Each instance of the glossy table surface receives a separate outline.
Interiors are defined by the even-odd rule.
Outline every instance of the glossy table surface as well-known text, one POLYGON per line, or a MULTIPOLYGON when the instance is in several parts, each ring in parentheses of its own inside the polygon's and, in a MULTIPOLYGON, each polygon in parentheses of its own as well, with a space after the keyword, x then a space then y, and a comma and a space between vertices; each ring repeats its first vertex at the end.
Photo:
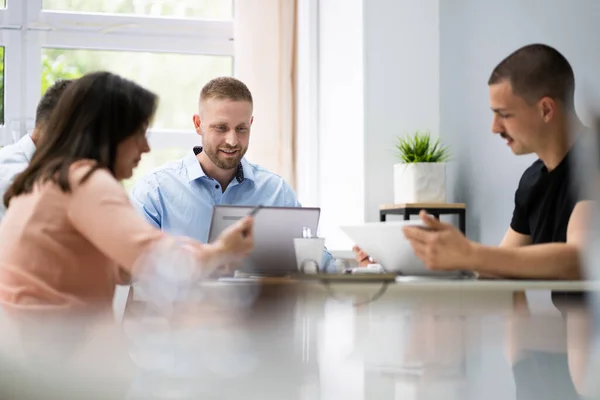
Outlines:
POLYGON ((136 288, 127 303, 123 320, 113 325, 108 318, 48 318, 11 327, 14 338, 23 342, 23 327, 38 334, 27 337, 29 354, 3 358, 3 370, 13 367, 11 386, 0 378, 1 390, 41 391, 47 399, 54 393, 85 393, 85 398, 168 399, 493 399, 561 399, 594 398, 593 376, 600 376, 594 366, 590 313, 586 299, 600 291, 596 282, 519 281, 418 281, 389 283, 342 283, 302 282, 274 279, 227 282, 212 281, 186 288, 136 288), (38 384, 28 387, 26 376, 36 376, 38 384))

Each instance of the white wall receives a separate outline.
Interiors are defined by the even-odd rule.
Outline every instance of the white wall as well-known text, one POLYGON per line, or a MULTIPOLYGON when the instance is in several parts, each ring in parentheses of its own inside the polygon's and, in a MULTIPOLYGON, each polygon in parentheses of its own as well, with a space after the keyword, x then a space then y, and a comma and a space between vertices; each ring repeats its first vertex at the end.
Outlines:
POLYGON ((397 136, 419 129, 430 129, 435 136, 439 129, 439 65, 438 0, 327 0, 319 2, 319 63, 319 93, 318 97, 319 123, 319 198, 322 214, 320 234, 326 237, 328 247, 334 249, 348 249, 353 245, 337 227, 344 224, 378 220, 378 211, 381 204, 393 202, 392 177, 394 161, 393 146, 397 136))
POLYGON ((393 165, 396 161, 393 150, 397 136, 428 128, 435 136, 439 131, 439 37, 438 0, 365 0, 364 39, 365 65, 365 127, 364 131, 365 177, 365 213, 368 221, 379 221, 379 205, 393 202, 393 165))
POLYGON ((319 170, 318 99, 318 35, 319 31, 318 0, 305 0, 298 2, 298 17, 297 50, 298 54, 297 71, 297 113, 296 117, 297 127, 296 155, 297 165, 296 172, 297 176, 296 183, 296 188, 299 200, 304 206, 317 206, 319 202, 319 190, 318 183, 319 170))
POLYGON ((324 0, 319 2, 319 29, 318 102, 319 106, 318 119, 319 145, 319 202, 322 209, 320 224, 320 235, 325 237, 327 247, 335 250, 350 249, 352 244, 337 227, 342 224, 349 224, 364 221, 364 146, 363 41, 363 0, 324 0))
POLYGON ((492 70, 503 58, 521 46, 535 42, 541 42, 555 47, 564 54, 573 66, 576 76, 576 106, 583 111, 583 89, 600 88, 600 54, 598 50, 600 2, 596 0, 565 1, 561 0, 504 0, 501 7, 493 0, 462 0, 459 4, 440 0, 440 135, 458 152, 456 161, 448 167, 450 199, 468 203, 468 236, 488 244, 498 244, 508 226, 512 215, 514 193, 522 172, 535 158, 531 156, 515 157, 500 139, 491 133, 492 114, 489 108, 487 81, 492 70))

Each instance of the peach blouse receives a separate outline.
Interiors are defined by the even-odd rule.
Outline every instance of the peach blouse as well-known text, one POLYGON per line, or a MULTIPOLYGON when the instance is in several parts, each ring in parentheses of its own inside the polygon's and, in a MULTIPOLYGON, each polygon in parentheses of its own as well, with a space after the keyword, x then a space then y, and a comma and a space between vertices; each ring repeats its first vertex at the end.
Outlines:
POLYGON ((25 306, 71 306, 97 304, 108 304, 112 301, 117 281, 117 265, 130 272, 136 260, 150 244, 162 237, 162 233, 147 223, 132 207, 124 189, 107 170, 97 170, 82 184, 78 183, 89 169, 89 162, 78 162, 71 167, 70 173, 71 193, 64 193, 53 183, 38 184, 32 192, 12 199, 7 213, 0 226, 0 305, 25 306))

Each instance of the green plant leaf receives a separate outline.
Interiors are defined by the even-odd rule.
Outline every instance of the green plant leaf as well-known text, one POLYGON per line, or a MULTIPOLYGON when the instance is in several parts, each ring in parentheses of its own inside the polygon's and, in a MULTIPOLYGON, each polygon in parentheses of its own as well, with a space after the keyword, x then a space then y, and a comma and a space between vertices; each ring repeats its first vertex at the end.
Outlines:
POLYGON ((422 132, 417 130, 413 135, 398 137, 395 146, 397 159, 403 163, 435 163, 450 161, 450 151, 448 146, 443 145, 439 137, 433 142, 429 131, 422 132))

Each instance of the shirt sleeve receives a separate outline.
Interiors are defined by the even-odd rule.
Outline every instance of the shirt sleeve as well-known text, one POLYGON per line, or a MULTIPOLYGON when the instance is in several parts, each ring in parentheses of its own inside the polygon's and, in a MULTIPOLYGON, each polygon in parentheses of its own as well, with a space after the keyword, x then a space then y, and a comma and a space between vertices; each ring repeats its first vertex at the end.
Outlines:
POLYGON ((510 226, 512 230, 518 233, 525 235, 529 235, 531 234, 526 206, 527 202, 526 195, 520 186, 515 193, 514 206, 513 214, 510 226))
POLYGON ((301 207, 301 205, 297 198, 297 196, 294 190, 291 186, 289 186, 286 182, 282 180, 282 186, 280 192, 280 196, 281 200, 280 202, 282 207, 301 207))
POLYGON ((138 213, 144 217, 150 224, 156 228, 161 229, 162 227, 162 219, 159 196, 157 187, 153 187, 144 178, 135 184, 131 191, 130 198, 131 203, 138 213))
POLYGON ((0 180, 0 220, 1 222, 3 218, 7 210, 7 209, 4 205, 3 198, 5 193, 8 189, 10 186, 10 182, 6 181, 0 180))
POLYGON ((15 169, 10 169, 9 166, 4 166, 0 166, 0 168, 6 169, 0 173, 0 222, 6 214, 7 209, 4 205, 3 198, 5 193, 9 189, 13 182, 15 177, 25 169, 27 165, 23 165, 15 169))
POLYGON ((70 203, 68 207, 68 217, 74 228, 109 258, 126 270, 131 271, 136 261, 149 246, 163 236, 162 232, 149 224, 135 211, 128 199, 124 189, 106 170, 96 170, 84 183, 80 184, 81 177, 89 170, 89 166, 84 167, 72 167, 70 172, 71 194, 70 203))

